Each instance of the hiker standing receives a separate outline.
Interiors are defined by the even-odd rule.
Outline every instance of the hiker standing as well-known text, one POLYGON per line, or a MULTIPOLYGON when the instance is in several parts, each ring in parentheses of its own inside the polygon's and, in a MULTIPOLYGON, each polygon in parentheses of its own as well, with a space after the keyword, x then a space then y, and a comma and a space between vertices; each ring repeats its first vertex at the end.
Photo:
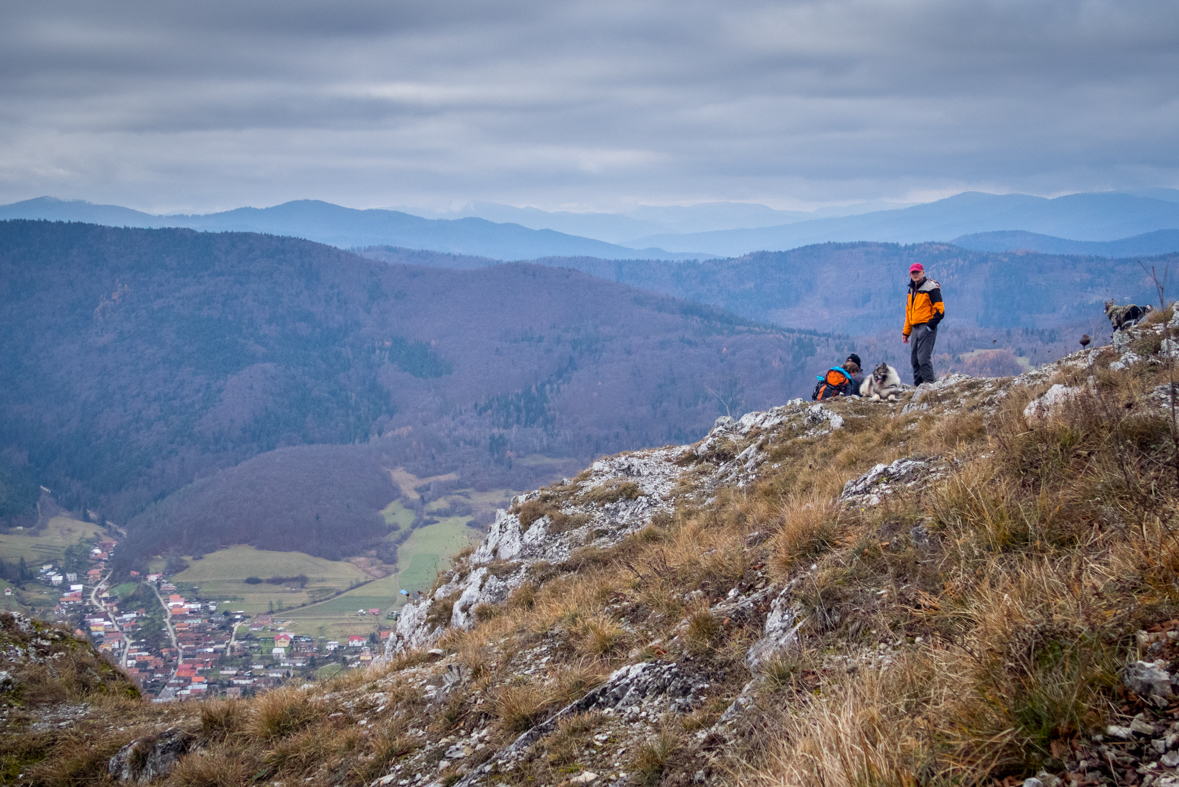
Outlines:
POLYGON ((939 283, 927 278, 923 266, 915 262, 909 269, 910 281, 907 294, 906 313, 903 341, 912 344, 911 355, 915 386, 936 381, 931 359, 936 339, 937 327, 944 317, 944 307, 939 283))

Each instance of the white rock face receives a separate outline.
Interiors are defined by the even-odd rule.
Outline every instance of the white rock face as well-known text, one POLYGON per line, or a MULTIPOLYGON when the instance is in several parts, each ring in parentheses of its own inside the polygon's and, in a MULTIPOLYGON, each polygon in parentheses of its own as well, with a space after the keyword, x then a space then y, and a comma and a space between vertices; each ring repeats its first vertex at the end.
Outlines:
POLYGON ((878 464, 859 478, 847 481, 839 498, 843 503, 851 503, 870 507, 878 504, 886 497, 902 489, 910 489, 945 470, 943 461, 940 468, 929 461, 907 458, 894 461, 890 465, 878 464))
MULTIPOLYGON (((454 599, 449 625, 466 629, 474 624, 473 610, 481 604, 498 604, 525 581, 529 567, 543 561, 555 565, 567 560, 575 550, 587 545, 606 549, 649 524, 654 515, 673 512, 684 473, 692 473, 695 493, 706 499, 722 485, 741 486, 751 480, 765 457, 756 438, 734 458, 717 465, 706 459, 714 451, 791 422, 799 433, 817 433, 843 427, 843 417, 824 406, 797 399, 771 410, 746 414, 740 419, 719 417, 710 433, 698 445, 661 448, 604 458, 593 463, 588 478, 578 483, 561 506, 561 514, 584 519, 584 524, 563 533, 552 532, 552 524, 546 515, 524 529, 517 515, 500 510, 485 539, 469 559, 470 571, 455 573, 428 598, 405 606, 395 632, 386 644, 386 656, 432 643, 442 632, 442 628, 428 626, 424 620, 431 600, 454 599), (600 505, 586 502, 581 496, 588 492, 622 483, 635 484, 640 494, 634 499, 623 498, 600 505)), ((517 497, 519 505, 538 498, 541 491, 517 497)))
POLYGON ((523 534, 518 517, 502 509, 497 511, 495 520, 484 539, 472 557, 472 563, 484 564, 497 559, 510 560, 516 557, 524 547, 523 534))
POLYGON ((1142 357, 1131 351, 1128 350, 1121 355, 1119 359, 1111 363, 1109 367, 1111 371, 1119 371, 1124 370, 1135 364, 1139 363, 1143 361, 1142 357))
POLYGON ((788 586, 772 601, 770 613, 767 618, 763 637, 751 647, 746 656, 746 664, 751 670, 755 670, 776 654, 796 644, 798 640, 798 633, 803 621, 798 620, 798 611, 793 603, 792 588, 788 586))
POLYGON ((1049 418, 1058 413, 1065 404, 1081 393, 1081 389, 1060 384, 1054 384, 1046 393, 1029 403, 1025 408, 1023 412, 1024 417, 1030 420, 1044 419, 1049 418))

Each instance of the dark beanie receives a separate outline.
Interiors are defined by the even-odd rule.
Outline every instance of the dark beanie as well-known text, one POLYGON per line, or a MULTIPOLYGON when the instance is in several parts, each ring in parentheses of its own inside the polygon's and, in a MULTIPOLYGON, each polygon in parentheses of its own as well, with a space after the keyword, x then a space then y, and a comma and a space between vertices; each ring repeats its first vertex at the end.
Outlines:
POLYGON ((848 356, 848 360, 852 361, 862 368, 862 365, 860 357, 857 354, 853 353, 848 356))

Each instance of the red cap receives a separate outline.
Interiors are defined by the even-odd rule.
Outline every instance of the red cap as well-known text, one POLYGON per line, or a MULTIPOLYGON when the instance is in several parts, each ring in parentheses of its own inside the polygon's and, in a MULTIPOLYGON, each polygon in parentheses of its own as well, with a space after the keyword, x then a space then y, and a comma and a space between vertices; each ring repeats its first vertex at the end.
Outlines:
POLYGON ((909 272, 910 274, 916 271, 924 271, 923 266, 919 263, 915 263, 910 266, 909 272))

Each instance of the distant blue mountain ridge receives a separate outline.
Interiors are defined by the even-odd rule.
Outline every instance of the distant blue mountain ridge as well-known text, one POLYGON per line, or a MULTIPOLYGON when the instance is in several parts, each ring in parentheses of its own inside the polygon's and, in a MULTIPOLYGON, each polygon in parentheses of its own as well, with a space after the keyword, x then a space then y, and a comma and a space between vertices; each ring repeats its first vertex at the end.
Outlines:
POLYGON ((972 191, 918 206, 812 219, 818 213, 786 212, 748 203, 711 203, 693 206, 643 207, 624 214, 559 212, 477 203, 488 217, 426 218, 391 209, 353 209, 313 200, 300 200, 262 209, 248 207, 205 215, 154 215, 122 207, 43 197, 0 207, 0 219, 50 219, 136 227, 183 227, 212 231, 250 231, 303 238, 343 248, 396 247, 511 261, 556 257, 591 257, 610 260, 644 259, 675 260, 736 257, 759 251, 783 251, 819 243, 872 241, 897 243, 950 242, 972 249, 1003 251, 1022 248, 1050 253, 1113 256, 1155 255, 1179 251, 1179 189, 1158 188, 1137 191, 1074 194, 1051 199, 1019 194, 995 195, 972 191), (675 227, 670 231, 617 242, 626 232, 652 226, 675 227), (606 237, 587 237, 549 228, 546 223, 606 237), (719 226, 731 228, 696 232, 691 229, 719 226), (496 220, 516 217, 520 223, 496 220))
POLYGON ((1089 193, 1068 195, 1052 199, 1018 194, 1001 195, 967 192, 938 201, 897 210, 880 211, 854 216, 812 220, 772 227, 647 236, 634 240, 630 245, 655 245, 673 251, 690 249, 720 256, 735 256, 755 250, 785 250, 817 243, 871 241, 908 244, 932 241, 950 242, 968 234, 1015 230, 1083 241, 1114 241, 1166 229, 1179 229, 1179 190, 1158 189, 1151 198, 1122 193, 1089 193))
POLYGON ((342 248, 387 245, 504 260, 527 260, 550 256, 590 256, 605 259, 694 259, 706 255, 687 253, 671 253, 655 248, 635 249, 549 230, 532 230, 516 224, 500 224, 472 217, 451 220, 427 219, 396 211, 376 209, 358 210, 314 200, 301 200, 261 209, 248 207, 205 215, 154 215, 122 207, 44 197, 0 206, 0 219, 45 219, 142 228, 182 227, 210 231, 242 231, 296 237, 342 248))
POLYGON ((1079 241, 1022 231, 1004 231, 972 234, 953 239, 952 244, 971 250, 989 252, 1015 251, 1022 250, 1051 254, 1120 258, 1157 256, 1179 252, 1179 230, 1167 229, 1147 233, 1114 241, 1079 241))

